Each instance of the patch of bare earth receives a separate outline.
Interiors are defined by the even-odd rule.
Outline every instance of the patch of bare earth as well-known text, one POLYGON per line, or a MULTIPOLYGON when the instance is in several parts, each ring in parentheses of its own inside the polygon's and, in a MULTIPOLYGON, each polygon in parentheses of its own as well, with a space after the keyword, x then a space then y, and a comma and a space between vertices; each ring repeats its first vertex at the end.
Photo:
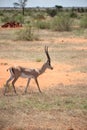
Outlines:
MULTIPOLYGON (((55 62, 52 63, 54 69, 52 71, 50 70, 46 70, 46 72, 38 78, 40 85, 42 89, 55 86, 59 84, 68 85, 82 84, 86 84, 87 82, 86 83, 87 74, 83 72, 84 73, 77 71, 73 71, 73 66, 67 64, 61 63, 62 64, 55 62)), ((24 67, 31 68, 39 68, 44 64, 40 62, 41 63, 35 62, 25 62, 27 63, 19 61, 14 60, 16 61, 4 60, 0 59, 0 69, 1 67, 0 72, 1 75, 0 80, 1 78, 0 83, 0 84, 2 88, 4 83, 5 85, 6 80, 9 78, 10 74, 7 70, 9 67, 14 66, 19 66, 19 65, 24 67)), ((21 90, 21 86, 23 88, 26 84, 27 80, 22 78, 18 79, 18 80, 16 84, 16 86, 20 87, 21 90)), ((32 82, 29 84, 33 87, 35 87, 35 84, 32 78, 32 82)))
POLYGON ((12 93, 12 89, 9 94, 6 94, 9 96, 4 97, 3 94, 3 86, 8 78, 9 76, 9 72, 5 71, 12 65, 21 65, 21 66, 38 68, 44 63, 31 62, 27 62, 27 65, 25 62, 8 60, 4 60, 0 59, 0 85, 2 89, 0 91, 0 97, 3 102, 5 101, 6 105, 3 103, 0 104, 0 130, 86 130, 87 128, 87 113, 83 113, 82 111, 78 109, 74 110, 73 109, 69 110, 65 108, 65 109, 62 108, 63 106, 56 109, 56 107, 51 108, 51 106, 46 110, 42 110, 44 109, 39 110, 39 108, 33 108, 30 104, 30 107, 23 103, 27 100, 31 100, 34 97, 38 98, 38 100, 42 100, 41 103, 44 100, 48 100, 49 104, 52 97, 59 96, 55 98, 52 99, 57 100, 56 98, 71 97, 75 95, 83 97, 86 95, 87 89, 83 84, 87 85, 86 78, 87 80, 87 74, 85 73, 77 72, 73 72, 73 66, 66 64, 60 64, 56 62, 53 63, 54 70, 53 71, 49 70, 38 78, 40 86, 42 90, 44 95, 39 95, 39 93, 35 83, 33 79, 30 83, 30 86, 28 90, 29 95, 22 95, 23 92, 27 81, 26 79, 22 79, 20 78, 15 85, 19 96, 15 96, 13 92, 12 93), (20 104, 20 100, 25 100, 20 104), (20 107, 19 108, 18 101, 20 105, 24 106, 20 107), (43 98, 41 97, 46 98, 46 99, 41 99, 43 98))
MULTIPOLYGON (((28 93, 25 95, 23 95, 24 90, 27 82, 27 79, 23 79, 19 78, 15 85, 17 90, 18 95, 15 95, 12 88, 7 94, 7 96, 3 96, 4 85, 10 74, 5 70, 11 66, 18 66, 16 65, 24 66, 30 68, 39 68, 42 66, 43 62, 29 62, 27 61, 26 63, 22 61, 16 60, 0 59, 0 130, 87 130, 87 99, 87 71, 81 71, 75 70, 77 65, 70 64, 63 62, 64 63, 53 61, 52 64, 54 68, 51 72, 51 70, 46 70, 46 72, 38 78, 39 83, 41 89, 43 93, 41 94, 39 93, 36 85, 33 79, 32 79, 30 83, 30 87, 28 89, 28 93)), ((49 39, 41 42, 43 43, 41 44, 46 43, 50 44, 50 42, 55 44, 60 43, 65 43, 69 42, 73 44, 74 43, 78 44, 87 43, 87 39, 83 39, 79 38, 78 39, 72 38, 60 38, 56 39, 51 38, 51 40, 49 43, 49 39)), ((77 46, 75 49, 79 49, 80 50, 84 49, 87 50, 87 48, 77 46)), ((84 66, 82 60, 81 63, 81 67, 82 65, 84 66)), ((85 66, 86 65, 87 61, 84 61, 85 66)))

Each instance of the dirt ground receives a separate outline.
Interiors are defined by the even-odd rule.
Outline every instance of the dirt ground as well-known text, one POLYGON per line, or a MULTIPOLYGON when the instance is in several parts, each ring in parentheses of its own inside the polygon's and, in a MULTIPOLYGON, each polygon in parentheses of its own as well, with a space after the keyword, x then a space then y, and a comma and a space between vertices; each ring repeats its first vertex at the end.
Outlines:
MULTIPOLYGON (((86 112, 82 112, 77 109, 74 112, 73 108, 70 112, 70 110, 62 109, 63 108, 56 109, 56 108, 49 110, 46 111, 42 110, 30 109, 30 111, 26 110, 28 109, 18 110, 17 108, 17 112, 15 109, 15 113, 12 118, 12 115, 8 116, 9 114, 6 117, 6 108, 2 109, 0 109, 1 113, 2 119, 0 119, 0 123, 4 125, 0 125, 0 130, 87 130, 87 114, 86 112), (17 126, 16 127, 15 122, 19 122, 17 126), (4 124, 8 122, 8 123, 5 128, 4 124), (12 123, 10 118, 11 117, 13 121, 12 123), (23 114, 22 116, 21 118, 21 114, 23 114), (22 111, 23 113, 20 112, 22 111), (19 127, 22 126, 24 127, 19 127)), ((75 71, 76 65, 54 61, 53 60, 52 65, 54 69, 52 70, 46 70, 46 72, 38 78, 38 79, 42 92, 45 92, 48 96, 50 99, 49 95, 51 94, 51 96, 55 95, 62 96, 62 98, 66 98, 67 94, 71 99, 72 95, 74 97, 78 96, 80 98, 86 97, 87 95, 87 71, 75 71)), ((9 95, 5 97, 3 95, 4 85, 9 77, 10 73, 6 70, 11 66, 18 66, 16 65, 24 66, 28 68, 39 68, 42 66, 43 62, 37 62, 29 61, 25 62, 25 61, 5 59, 0 59, 0 88, 1 88, 0 92, 0 96, 1 100, 8 100, 5 98, 8 98, 9 105, 13 101, 10 101, 10 98, 15 102, 16 99, 14 95, 10 97, 9 98, 9 95)), ((73 38, 54 38, 56 39, 51 39, 51 42, 54 42, 54 44, 58 43, 69 42, 73 44, 77 43, 81 44, 83 43, 87 43, 87 39, 77 38, 79 39, 73 38)), ((29 86, 28 92, 30 93, 30 97, 29 95, 24 96, 23 99, 27 98, 31 99, 34 95, 36 98, 43 98, 40 96, 38 97, 37 94, 39 94, 38 91, 37 87, 34 80, 32 79, 30 83, 30 88, 29 86)), ((22 94, 26 85, 27 81, 27 79, 25 79, 19 78, 15 85, 19 95, 20 95, 19 98, 22 98, 22 94)), ((81 50, 86 50, 87 52, 87 47, 76 46, 76 48, 74 49, 81 50)), ((83 61, 86 66, 87 61, 83 61)), ((11 113, 12 110, 7 113, 13 114, 11 113)), ((43 41, 44 43, 48 41, 43 41)))
MULTIPOLYGON (((50 70, 46 70, 46 72, 42 75, 39 78, 40 85, 42 89, 46 87, 46 88, 49 87, 59 85, 57 84, 69 85, 73 84, 73 85, 81 83, 83 84, 87 84, 87 73, 83 71, 74 71, 73 69, 77 67, 78 65, 82 65, 82 67, 86 66, 87 64, 87 60, 85 59, 84 61, 84 57, 83 55, 83 60, 81 59, 77 59, 77 61, 79 60, 79 63, 77 62, 77 64, 73 65, 74 64, 69 64, 64 62, 62 63, 58 62, 58 60, 54 59, 54 61, 52 61, 52 65, 54 69, 52 71, 50 70), (44 81, 43 83, 43 79, 44 81)), ((23 66, 29 68, 40 68, 43 64, 43 62, 33 62, 29 61, 29 62, 18 60, 11 60, 13 59, 9 60, 5 58, 6 59, 0 59, 0 80, 0 86, 3 87, 3 85, 9 77, 9 72, 5 71, 11 66, 23 66)), ((51 37, 49 40, 49 38, 42 41, 40 43, 49 45, 50 45, 50 42, 53 42, 55 46, 56 45, 64 43, 64 44, 69 43, 71 43, 71 45, 75 44, 76 45, 74 49, 80 51, 87 51, 87 39, 85 38, 77 38, 73 37, 67 38, 62 37, 58 38, 51 37), (82 45, 85 44, 85 46, 82 45)), ((21 85, 25 86, 26 82, 26 80, 20 79, 17 82, 17 86, 21 86, 21 85)), ((33 83, 32 81, 31 86, 33 85, 34 87, 34 81, 33 83)), ((37 42, 33 43, 35 44, 39 43, 38 40, 37 42)), ((72 60, 74 60, 74 57, 72 57, 72 60)), ((5 48, 6 50, 9 48, 5 48)), ((2 42, 4 41, 2 40, 1 40, 2 42)), ((13 41, 8 41, 11 42, 13 41)), ((34 47, 33 50, 35 49, 34 47)), ((59 49, 61 49, 60 47, 59 49)), ((72 52, 73 54, 73 51, 72 52)))
MULTIPOLYGON (((52 63, 54 69, 52 70, 46 70, 46 72, 38 78, 40 86, 41 86, 41 90, 42 89, 55 86, 59 84, 68 85, 84 84, 87 84, 86 78, 87 80, 87 75, 86 73, 78 72, 74 72, 72 71, 73 67, 73 66, 66 64, 62 64, 55 62, 52 63)), ((16 66, 20 65, 21 66, 25 66, 27 68, 39 68, 41 67, 43 63, 31 62, 27 62, 27 65, 25 62, 8 60, 4 60, 0 59, 0 76, 1 74, 0 79, 1 79, 0 81, 0 85, 2 88, 8 78, 10 77, 10 73, 7 70, 8 68, 12 66, 16 66)), ((16 83, 16 86, 19 86, 20 88, 26 85, 27 79, 20 78, 16 83)), ((35 85, 33 78, 30 84, 30 86, 34 87, 35 85)))

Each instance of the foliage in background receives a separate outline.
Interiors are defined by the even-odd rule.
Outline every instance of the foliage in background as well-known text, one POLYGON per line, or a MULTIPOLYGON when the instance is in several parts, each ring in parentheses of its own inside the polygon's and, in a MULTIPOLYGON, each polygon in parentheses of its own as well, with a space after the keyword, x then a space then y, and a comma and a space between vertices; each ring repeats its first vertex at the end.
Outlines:
POLYGON ((60 14, 53 19, 52 25, 52 29, 56 31, 70 31, 71 30, 72 20, 69 15, 68 15, 64 13, 60 14))
POLYGON ((24 16, 25 8, 27 0, 17 0, 20 2, 17 2, 13 3, 15 7, 21 7, 22 9, 22 13, 24 16))
POLYGON ((20 8, 18 9, 1 9, 0 12, 0 25, 1 25, 7 22, 18 22, 22 24, 24 26, 26 26, 27 21, 33 21, 34 25, 33 23, 32 27, 36 27, 40 29, 51 29, 55 31, 70 31, 72 26, 72 19, 73 21, 73 29, 75 29, 79 28, 83 29, 87 28, 87 14, 86 16, 87 9, 85 8, 64 8, 60 6, 57 6, 57 5, 53 8, 42 8, 38 7, 34 8, 25 8, 25 12, 24 17, 21 13, 21 9, 20 8))
POLYGON ((18 40, 24 40, 29 41, 38 40, 39 38, 37 37, 39 36, 35 34, 35 31, 31 23, 32 22, 28 22, 25 27, 18 32, 18 40))
POLYGON ((56 16, 57 14, 57 10, 55 9, 49 9, 49 8, 46 10, 48 15, 52 17, 56 16))
POLYGON ((15 14, 14 20, 15 22, 24 23, 24 17, 20 14, 16 15, 15 14))
POLYGON ((70 11, 70 14, 69 14, 71 18, 77 18, 78 17, 76 12, 72 11, 70 11))
POLYGON ((36 25, 37 28, 42 29, 50 29, 50 22, 48 21, 37 20, 36 25))
POLYGON ((11 22, 15 21, 16 22, 23 23, 24 21, 24 17, 20 14, 15 14, 11 15, 7 14, 5 16, 5 13, 1 19, 2 22, 6 23, 7 22, 11 22))
POLYGON ((83 28, 87 28, 87 15, 84 15, 86 16, 82 17, 80 24, 81 27, 83 28))

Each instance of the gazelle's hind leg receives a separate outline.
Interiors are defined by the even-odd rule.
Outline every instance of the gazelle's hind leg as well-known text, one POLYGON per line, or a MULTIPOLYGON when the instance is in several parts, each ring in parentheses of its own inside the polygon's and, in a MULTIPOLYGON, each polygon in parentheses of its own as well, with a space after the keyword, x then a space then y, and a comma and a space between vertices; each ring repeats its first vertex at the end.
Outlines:
POLYGON ((11 75, 10 77, 6 82, 4 93, 4 96, 6 92, 9 85, 9 82, 15 77, 11 75))
POLYGON ((14 85, 18 78, 19 77, 13 79, 15 80, 12 81, 12 85, 14 89, 15 94, 17 94, 15 87, 15 85, 14 85))

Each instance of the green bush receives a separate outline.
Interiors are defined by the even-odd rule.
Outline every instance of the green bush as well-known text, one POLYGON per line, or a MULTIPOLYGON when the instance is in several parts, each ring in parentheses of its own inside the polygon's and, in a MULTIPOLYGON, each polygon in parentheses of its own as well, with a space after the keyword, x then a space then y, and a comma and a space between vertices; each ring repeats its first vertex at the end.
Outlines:
POLYGON ((37 37, 34 33, 34 29, 33 31, 32 25, 28 24, 27 24, 24 29, 21 29, 18 33, 18 40, 25 40, 29 41, 38 40, 38 35, 37 37))
POLYGON ((0 10, 0 16, 1 16, 5 15, 2 13, 4 12, 0 10))
POLYGON ((50 27, 50 22, 44 21, 40 21, 42 20, 36 22, 36 27, 40 29, 49 29, 50 27))
POLYGON ((35 19, 42 20, 40 19, 45 19, 45 16, 42 14, 40 13, 36 15, 35 18, 35 19))
POLYGON ((77 18, 77 13, 72 11, 70 13, 70 17, 73 18, 77 18))
POLYGON ((22 15, 18 14, 19 15, 14 14, 8 15, 10 14, 5 14, 4 16, 3 14, 1 21, 5 23, 7 22, 11 22, 15 21, 16 22, 23 23, 24 21, 24 17, 22 15))
POLYGON ((69 15, 63 14, 61 16, 61 14, 57 16, 56 16, 53 21, 52 24, 52 29, 56 31, 70 31, 71 29, 72 21, 69 15))
POLYGON ((36 62, 41 62, 41 60, 42 59, 38 58, 37 57, 36 62))
POLYGON ((19 14, 14 16, 14 20, 15 22, 24 23, 24 16, 19 14))
POLYGON ((48 7, 47 12, 47 14, 52 17, 55 17, 53 16, 57 15, 57 10, 55 9, 49 9, 48 7))
POLYGON ((85 15, 81 20, 80 25, 82 28, 87 28, 87 15, 85 15))
POLYGON ((12 21, 11 20, 11 16, 5 15, 1 18, 1 21, 5 23, 6 22, 12 21))

